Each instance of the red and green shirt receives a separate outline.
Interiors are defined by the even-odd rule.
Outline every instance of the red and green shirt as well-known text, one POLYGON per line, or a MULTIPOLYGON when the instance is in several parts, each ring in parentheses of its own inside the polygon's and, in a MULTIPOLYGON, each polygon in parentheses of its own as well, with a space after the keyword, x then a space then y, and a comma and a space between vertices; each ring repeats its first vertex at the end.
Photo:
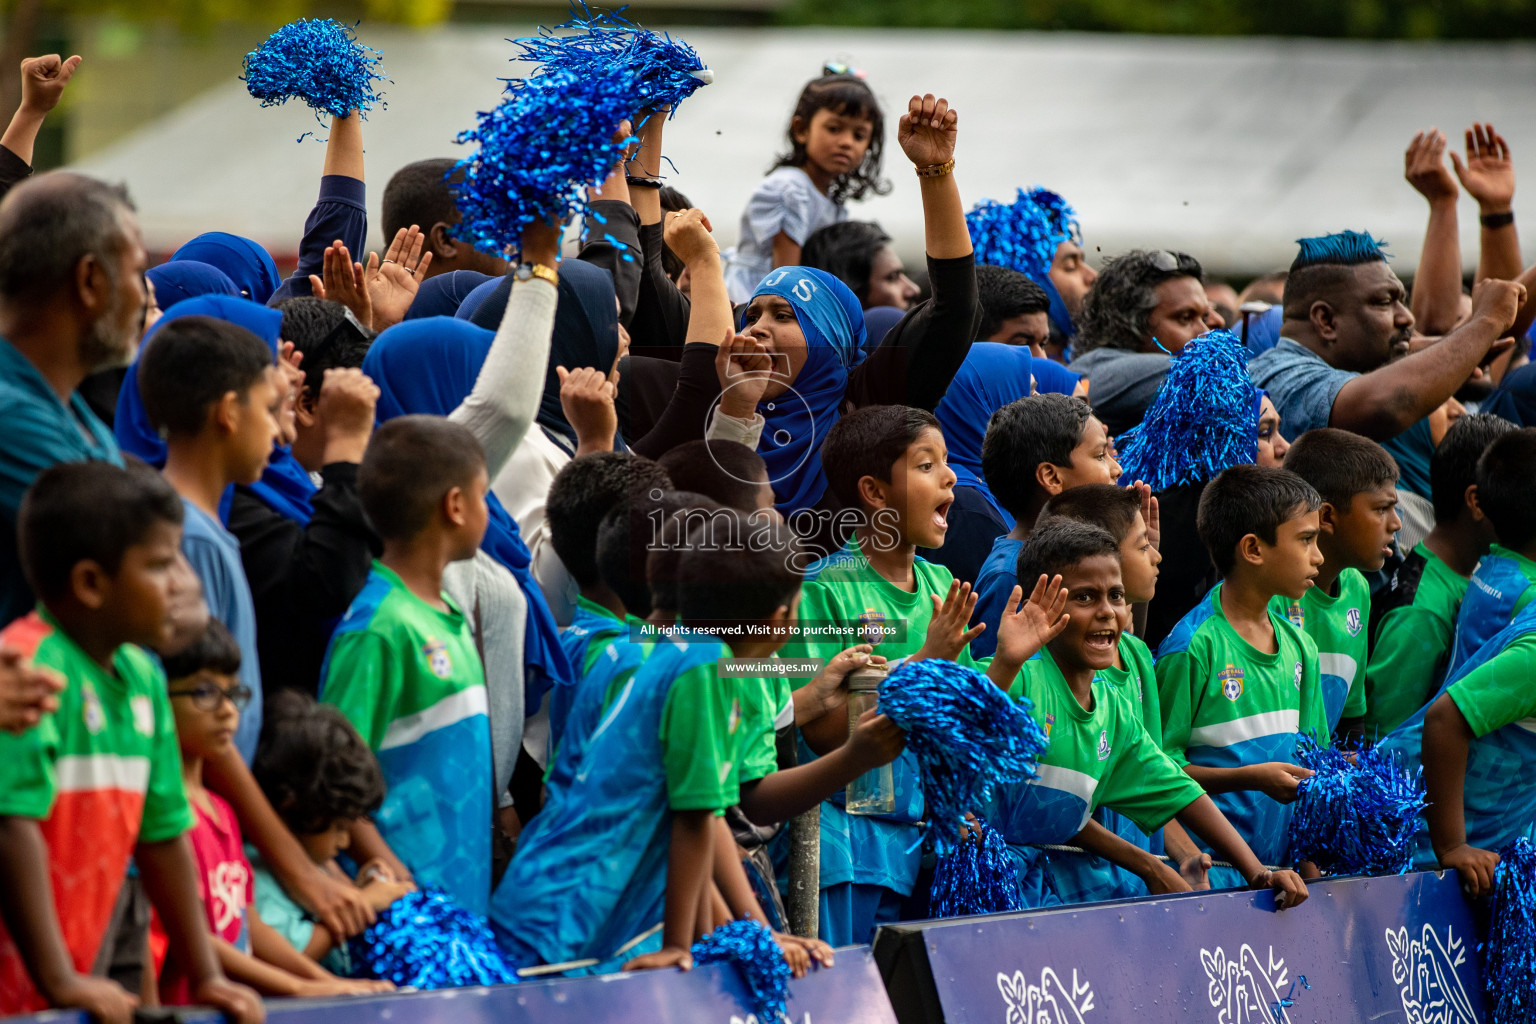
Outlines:
MULTIPOLYGON (((57 711, 20 736, 0 734, 0 815, 37 820, 48 850, 49 875, 61 930, 76 970, 85 973, 91 969, 137 843, 167 841, 187 831, 194 823, 181 778, 181 764, 164 674, 150 654, 127 644, 116 650, 110 674, 93 660, 44 612, 35 612, 0 631, 0 644, 18 649, 40 667, 54 670, 66 680, 57 711)), ((44 1010, 48 1004, 36 990, 10 934, 0 924, 0 1016, 44 1010)))

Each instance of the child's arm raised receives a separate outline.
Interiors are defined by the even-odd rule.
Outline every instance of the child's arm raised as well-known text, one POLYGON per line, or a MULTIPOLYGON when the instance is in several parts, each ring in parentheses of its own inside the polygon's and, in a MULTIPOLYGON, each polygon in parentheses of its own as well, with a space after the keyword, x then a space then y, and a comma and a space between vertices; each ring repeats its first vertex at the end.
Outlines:
POLYGON ((1062 576, 1057 575, 1048 580, 1042 573, 1027 600, 1023 600, 1023 587, 1016 585, 1004 605, 998 627, 996 652, 986 671, 987 677, 1006 692, 1011 688, 1018 673, 1024 664, 1064 630, 1068 622, 1065 612, 1068 591, 1061 586, 1062 576))
POLYGON ((75 970, 56 915, 48 866, 48 850, 36 820, 9 815, 0 817, 0 877, 6 881, 0 888, 0 915, 37 989, 54 1008, 83 1009, 101 1024, 130 1024, 139 1000, 115 982, 80 973, 75 970))
POLYGON ((322 274, 326 250, 338 242, 354 253, 361 253, 365 248, 368 223, 365 202, 363 133, 360 113, 353 111, 342 117, 333 116, 327 141, 318 198, 306 221, 295 272, 280 285, 269 301, 274 303, 290 297, 311 294, 311 276, 322 274))
POLYGON ((1191 885, 1176 870, 1153 854, 1134 845, 1110 831, 1098 822, 1090 820, 1086 827, 1071 839, 1072 843, 1117 865, 1138 876, 1146 883, 1151 894, 1158 895, 1191 891, 1191 885))
POLYGON ((693 934, 699 917, 699 909, 712 874, 714 850, 713 810, 673 810, 672 815, 665 894, 662 947, 659 951, 634 958, 623 965, 625 971, 673 967, 689 970, 693 964, 690 949, 697 936, 693 934))
POLYGON ((1241 872, 1251 889, 1268 888, 1274 890, 1276 909, 1294 907, 1307 899, 1308 893, 1304 882, 1295 871, 1266 868, 1243 839, 1208 796, 1202 796, 1184 808, 1177 816, 1182 825, 1197 836, 1241 872))
POLYGON ((134 858, 147 895, 158 914, 169 941, 170 952, 189 979, 192 1002, 222 1010, 234 1024, 258 1024, 265 1019, 265 1009, 254 991, 225 977, 206 921, 196 878, 196 867, 189 840, 184 835, 158 842, 138 842, 134 858))
POLYGON ((1498 853, 1469 845, 1466 840, 1463 797, 1467 762, 1473 732, 1464 714, 1448 694, 1442 693, 1426 712, 1423 727, 1422 751, 1428 807, 1426 817, 1433 849, 1442 868, 1457 869, 1464 891, 1475 899, 1492 891, 1494 871, 1499 861, 1498 853))

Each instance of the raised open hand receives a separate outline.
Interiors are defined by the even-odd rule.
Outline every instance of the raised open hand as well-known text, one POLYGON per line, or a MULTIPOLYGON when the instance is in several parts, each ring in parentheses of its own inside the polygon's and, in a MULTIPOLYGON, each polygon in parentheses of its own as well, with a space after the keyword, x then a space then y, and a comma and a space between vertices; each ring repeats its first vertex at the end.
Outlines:
POLYGON ((309 275, 312 291, 315 297, 338 302, 348 308, 363 326, 372 329, 374 313, 373 304, 366 284, 362 265, 353 261, 347 247, 337 239, 323 252, 322 275, 309 275))
POLYGON ((1515 188, 1515 174, 1508 144, 1495 130, 1491 124, 1477 123, 1465 132, 1466 160, 1465 164, 1453 149, 1450 155, 1456 174, 1465 190, 1476 199, 1483 214, 1507 212, 1510 208, 1515 188))
POLYGON ((1432 204, 1438 201, 1454 201, 1459 193, 1457 182, 1444 160, 1447 144, 1446 136, 1436 128, 1427 132, 1419 131, 1411 141, 1405 153, 1405 179, 1432 204))
POLYGON ((370 253, 364 278, 373 307, 374 322, 370 326, 376 333, 402 321, 416 294, 432 259, 431 250, 423 251, 425 238, 416 224, 398 230, 381 263, 376 253, 370 253))
POLYGON ((902 150, 917 168, 943 164, 954 156, 958 117, 957 112, 950 108, 946 99, 926 94, 911 97, 907 111, 899 119, 897 138, 902 150))
POLYGON ((1058 575, 1048 579, 1043 573, 1036 582, 1028 599, 1024 601, 1022 586, 1015 586, 1003 608, 997 631, 997 658, 1012 663, 1022 664, 1059 635, 1069 622, 1066 614, 1067 590, 1061 586, 1062 578, 1058 575))

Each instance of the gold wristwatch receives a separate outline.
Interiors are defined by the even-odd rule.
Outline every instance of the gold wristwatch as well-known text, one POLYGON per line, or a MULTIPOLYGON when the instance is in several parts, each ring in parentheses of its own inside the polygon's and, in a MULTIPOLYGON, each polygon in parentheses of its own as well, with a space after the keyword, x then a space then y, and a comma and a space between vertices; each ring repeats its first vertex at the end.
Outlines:
POLYGON ((547 265, 535 263, 521 263, 515 271, 515 281, 523 282, 536 277, 558 287, 558 274, 555 268, 547 265))

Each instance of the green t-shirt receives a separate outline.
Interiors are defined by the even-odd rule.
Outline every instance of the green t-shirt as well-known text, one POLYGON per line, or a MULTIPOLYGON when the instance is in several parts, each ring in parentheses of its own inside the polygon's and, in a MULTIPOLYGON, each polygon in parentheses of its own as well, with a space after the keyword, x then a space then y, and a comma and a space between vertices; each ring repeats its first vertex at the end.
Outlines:
POLYGON ((1385 612, 1377 626, 1365 678, 1367 736, 1384 737, 1434 697, 1444 679, 1451 649, 1457 613, 1470 581, 1456 572, 1420 542, 1394 577, 1393 591, 1410 584, 1404 572, 1413 568, 1411 600, 1385 612))
MULTIPOLYGON (((1295 762, 1297 733, 1309 733, 1324 745, 1330 738, 1318 677, 1318 660, 1315 644, 1271 604, 1269 614, 1277 645, 1277 653, 1261 653, 1232 628, 1221 607, 1219 583, 1173 630, 1160 647, 1156 664, 1163 718, 1163 746, 1178 763, 1225 769, 1269 762, 1295 762)), ((1284 854, 1291 809, 1258 792, 1213 793, 1214 802, 1264 863, 1276 864, 1284 854)))
MULTIPOLYGON (((945 567, 916 558, 914 565, 915 592, 909 593, 879 575, 860 552, 856 537, 843 550, 811 567, 814 578, 803 587, 798 619, 802 625, 831 623, 866 626, 905 622, 904 637, 869 635, 863 640, 872 644, 874 653, 893 661, 914 654, 922 647, 933 610, 932 597, 945 598, 953 578, 945 567)), ((841 801, 842 793, 822 805, 821 888, 848 882, 880 886, 905 895, 910 893, 921 862, 921 844, 916 842, 924 805, 915 756, 907 750, 891 764, 896 810, 884 816, 847 814, 841 801)), ((784 658, 828 658, 861 641, 858 636, 794 638, 780 652, 784 658)), ((956 659, 958 663, 978 669, 968 649, 956 659)), ((802 742, 800 754, 803 763, 815 756, 802 742)), ((804 685, 805 680, 791 680, 791 686, 804 685)))
POLYGON ((1099 678, 1124 692, 1138 708, 1143 727, 1156 743, 1161 747, 1162 729, 1160 703, 1153 656, 1146 644, 1133 634, 1122 632, 1119 641, 1119 657, 1124 667, 1112 667, 1099 672, 1099 678))
POLYGON ((494 807, 491 745, 484 674, 474 639, 464 615, 444 595, 445 611, 413 594, 393 571, 376 561, 369 577, 334 634, 322 673, 321 700, 339 708, 378 757, 388 792, 376 819, 383 837, 420 880, 441 885, 464 907, 482 915, 487 908, 490 886, 490 822, 494 807))
POLYGON ((1319 674, 1329 731, 1336 729, 1341 718, 1362 718, 1367 709, 1364 675, 1369 649, 1370 588, 1363 575, 1355 569, 1345 569, 1336 580, 1337 596, 1331 596, 1318 586, 1309 587, 1299 602, 1276 596, 1272 605, 1312 639, 1317 648, 1319 674))
MULTIPOLYGON (((116 649, 109 673, 85 653, 44 610, 15 621, 0 632, 0 644, 17 650, 39 667, 56 671, 66 682, 57 710, 18 736, 0 732, 0 815, 37 820, 47 851, 48 874, 62 935, 75 969, 89 974, 108 925, 135 846, 177 838, 195 824, 184 790, 178 744, 164 674, 149 653, 127 644, 116 649)), ((44 1008, 21 959, 0 924, 0 1015, 44 1008)))
POLYGON ((710 810, 720 813, 739 801, 739 785, 746 767, 761 764, 761 754, 756 749, 765 742, 773 750, 772 719, 764 723, 759 716, 749 716, 747 706, 762 689, 758 679, 719 679, 714 664, 693 666, 675 679, 666 695, 659 726, 669 805, 672 810, 710 810))
POLYGON ((742 690, 743 715, 758 737, 750 746, 741 766, 740 777, 743 783, 760 779, 777 770, 777 732, 794 724, 793 692, 788 681, 782 675, 759 679, 744 679, 742 690))
POLYGON ((1205 793, 1162 749, 1141 723, 1141 705, 1129 688, 1113 686, 1097 675, 1092 683, 1093 709, 1083 709, 1048 650, 1026 663, 1009 694, 1028 697, 1033 704, 1032 713, 1047 735, 1048 747, 1040 759, 1037 779, 1012 788, 1000 803, 1008 806, 1001 830, 1010 843, 1064 843, 1083 828, 1096 808, 1103 806, 1123 814, 1149 835, 1205 793))

